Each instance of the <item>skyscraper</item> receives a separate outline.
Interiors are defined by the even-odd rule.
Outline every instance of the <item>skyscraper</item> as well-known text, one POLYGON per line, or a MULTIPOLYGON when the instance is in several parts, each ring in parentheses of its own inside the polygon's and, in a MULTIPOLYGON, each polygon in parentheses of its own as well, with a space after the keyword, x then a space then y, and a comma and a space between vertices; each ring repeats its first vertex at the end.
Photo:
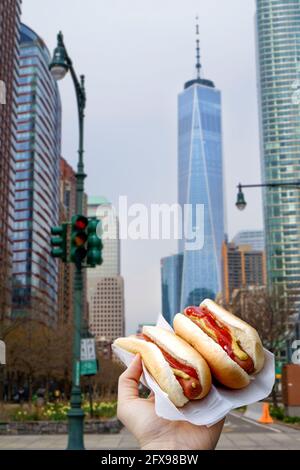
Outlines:
POLYGON ((106 198, 100 197, 90 197, 88 200, 88 217, 97 217, 102 222, 103 254, 103 264, 95 268, 87 270, 87 294, 89 306, 89 323, 91 332, 95 335, 98 349, 107 356, 107 351, 110 351, 109 345, 118 337, 124 335, 125 326, 124 309, 124 283, 123 278, 120 273, 120 253, 119 222, 112 205, 106 198))
POLYGON ((201 68, 198 36, 199 32, 197 27, 197 61, 196 66, 197 74, 196 78, 185 83, 184 90, 178 97, 178 193, 180 207, 184 210, 184 205, 189 204, 192 210, 188 216, 185 212, 184 224, 203 233, 204 239, 203 247, 194 247, 189 243, 186 237, 179 242, 179 252, 183 254, 183 264, 181 298, 181 309, 189 303, 198 303, 201 298, 208 296, 214 298, 221 290, 221 249, 224 236, 223 179, 221 112, 221 94, 212 81, 201 78, 200 73, 201 68), (196 221, 197 205, 204 205, 204 220, 196 221))
POLYGON ((181 292, 182 272, 183 254, 176 254, 171 256, 165 257, 161 259, 161 281, 162 303, 162 312, 166 320, 171 324, 174 316, 176 313, 180 312, 181 292))
POLYGON ((0 300, 0 319, 10 316, 11 308, 12 268, 12 246, 14 199, 15 165, 15 160, 14 156, 16 139, 16 105, 18 64, 18 52, 21 5, 21 0, 2 0, 0 3, 0 300))
POLYGON ((17 108, 16 183, 14 207, 13 281, 13 312, 15 316, 40 316, 42 320, 48 323, 56 322, 58 301, 58 262, 51 257, 49 244, 50 228, 57 225, 59 220, 60 149, 61 143, 61 106, 58 88, 48 69, 50 58, 49 52, 43 40, 27 26, 21 24, 21 32, 17 108))
MULTIPOLYGON (((257 54, 259 93, 260 125, 261 139, 261 161, 263 181, 267 183, 285 183, 299 180, 300 162, 300 126, 299 122, 300 104, 300 5, 299 1, 257 0, 256 28, 257 32, 257 54)), ((299 188, 282 186, 265 189, 263 198, 268 282, 274 285, 281 285, 287 290, 293 291, 300 303, 300 193, 299 188)))

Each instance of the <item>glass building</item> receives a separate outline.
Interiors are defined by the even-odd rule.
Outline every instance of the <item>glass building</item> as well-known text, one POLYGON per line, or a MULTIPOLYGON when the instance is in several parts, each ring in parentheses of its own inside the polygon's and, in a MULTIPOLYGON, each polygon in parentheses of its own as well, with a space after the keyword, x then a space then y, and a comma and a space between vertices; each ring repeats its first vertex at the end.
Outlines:
POLYGON ((58 88, 48 69, 50 55, 42 39, 33 30, 21 24, 18 88, 17 99, 16 184, 15 189, 14 216, 13 271, 13 315, 18 316, 30 315, 34 317, 39 316, 49 323, 55 322, 57 318, 58 287, 57 283, 58 271, 57 261, 50 256, 50 227, 57 225, 59 220, 59 196, 61 133, 61 106, 58 88))
MULTIPOLYGON (((292 182, 300 179, 300 24, 300 0, 257 0, 256 24, 257 40, 257 50, 261 144, 261 158, 263 181, 267 183, 283 183, 292 182)), ((293 291, 300 303, 300 238, 299 234, 300 220, 300 188, 283 187, 266 188, 263 197, 268 281, 271 284, 283 286, 285 290, 293 291)))
POLYGON ((162 303, 162 311, 163 315, 169 324, 172 324, 173 319, 176 314, 181 311, 181 290, 182 276, 183 254, 176 254, 171 256, 165 257, 161 259, 161 281, 162 303))
POLYGON ((18 53, 21 5, 21 0, 1 0, 0 5, 0 300, 0 320, 9 317, 11 313, 12 281, 12 257, 13 235, 14 197, 15 169, 15 158, 14 160, 16 137, 16 105, 17 85, 18 63, 18 53))
POLYGON ((178 193, 179 203, 184 213, 184 226, 188 226, 203 235, 203 247, 198 247, 190 243, 186 234, 179 243, 179 252, 183 254, 183 264, 181 298, 181 309, 188 304, 198 304, 203 298, 208 297, 214 298, 222 290, 221 267, 221 253, 224 236, 223 179, 222 145, 221 106, 221 94, 212 81, 200 78, 199 42, 197 39, 197 78, 186 83, 183 91, 178 97, 178 193), (197 220, 197 205, 203 205, 204 211, 204 219, 197 220), (191 211, 186 212, 183 207, 187 204, 191 206, 191 211))
POLYGON ((232 241, 235 245, 250 245, 253 250, 262 251, 266 250, 265 249, 264 231, 262 230, 242 230, 244 231, 239 231, 235 236, 232 241))

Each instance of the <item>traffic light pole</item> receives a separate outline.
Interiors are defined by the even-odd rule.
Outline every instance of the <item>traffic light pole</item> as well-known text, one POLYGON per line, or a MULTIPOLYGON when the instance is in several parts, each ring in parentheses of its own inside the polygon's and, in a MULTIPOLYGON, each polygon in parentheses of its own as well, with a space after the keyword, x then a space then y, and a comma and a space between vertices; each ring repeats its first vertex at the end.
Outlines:
MULTIPOLYGON (((68 415, 69 424, 68 433, 68 450, 79 450, 84 449, 83 435, 84 413, 82 409, 82 405, 80 381, 80 358, 81 336, 83 317, 83 301, 84 297, 82 265, 81 262, 75 263, 74 286, 74 295, 73 304, 74 310, 73 343, 72 386, 70 405, 71 405, 68 415)), ((67 52, 63 39, 62 33, 59 33, 57 47, 54 53, 54 58, 49 67, 55 74, 55 69, 61 71, 60 76, 56 79, 61 79, 69 71, 72 77, 75 89, 78 108, 79 128, 79 139, 78 162, 76 177, 76 213, 82 215, 84 211, 84 181, 86 177, 83 160, 84 154, 84 123, 86 100, 85 85, 84 76, 81 76, 79 81, 75 72, 72 61, 67 52)))
MULTIPOLYGON (((81 263, 76 264, 74 278, 74 318, 73 359, 72 384, 71 400, 70 403, 71 407, 68 414, 69 423, 68 450, 77 450, 84 449, 83 431, 84 421, 84 413, 82 409, 82 403, 80 381, 80 356, 81 334, 83 319, 83 302, 84 296, 83 275, 81 263)), ((75 87, 78 107, 79 127, 79 137, 78 164, 76 178, 76 214, 83 214, 84 210, 84 181, 86 177, 83 160, 84 152, 84 114, 86 102, 86 98, 84 82, 84 76, 81 76, 81 81, 79 82, 73 68, 71 60, 69 60, 69 68, 75 87)))
POLYGON ((78 79, 63 41, 63 36, 60 31, 57 38, 57 46, 54 51, 54 55, 49 67, 54 80, 62 80, 69 71, 74 84, 78 108, 79 130, 79 138, 78 161, 76 177, 76 214, 72 217, 72 221, 51 229, 52 256, 60 259, 65 263, 75 263, 73 309, 74 313, 73 338, 72 377, 71 405, 68 415, 69 424, 68 433, 68 450, 80 450, 84 449, 83 435, 84 415, 82 408, 80 381, 80 365, 81 341, 83 326, 84 294, 82 263, 86 257, 87 263, 83 266, 94 267, 102 263, 102 242, 98 235, 97 230, 99 222, 96 218, 85 218, 84 213, 84 182, 86 177, 83 160, 84 154, 84 124, 86 101, 85 80, 83 75, 78 79), (70 223, 71 227, 71 252, 69 257, 67 251, 67 227, 70 223))

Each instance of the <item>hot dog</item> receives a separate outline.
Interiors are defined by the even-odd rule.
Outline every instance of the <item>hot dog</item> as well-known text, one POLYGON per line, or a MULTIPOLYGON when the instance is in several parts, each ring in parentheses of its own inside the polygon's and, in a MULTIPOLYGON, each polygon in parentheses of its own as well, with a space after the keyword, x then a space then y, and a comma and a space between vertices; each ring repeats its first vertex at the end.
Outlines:
POLYGON ((173 333, 158 327, 148 326, 144 326, 141 336, 130 336, 126 338, 118 338, 113 344, 135 354, 140 354, 146 367, 163 391, 167 393, 170 399, 176 406, 181 407, 185 405, 189 400, 195 400, 200 399, 207 395, 211 386, 211 376, 209 368, 206 362, 198 352, 193 349, 190 345, 173 333))
POLYGON ((205 299, 199 307, 192 306, 185 308, 183 314, 177 314, 174 319, 174 328, 176 333, 192 345, 196 350, 200 352, 207 361, 213 374, 220 383, 230 388, 239 389, 248 385, 250 381, 250 376, 260 371, 264 364, 264 353, 261 341, 256 330, 242 320, 238 318, 218 305, 210 299, 205 299))

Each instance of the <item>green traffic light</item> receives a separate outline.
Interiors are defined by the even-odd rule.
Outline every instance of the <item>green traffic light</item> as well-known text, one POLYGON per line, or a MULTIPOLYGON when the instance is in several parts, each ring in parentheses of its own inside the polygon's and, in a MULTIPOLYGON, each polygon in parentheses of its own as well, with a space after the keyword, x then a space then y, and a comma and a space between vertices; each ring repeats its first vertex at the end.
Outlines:
POLYGON ((67 224, 62 224, 61 226, 53 227, 51 229, 51 234, 54 236, 50 238, 50 242, 52 247, 51 254, 51 256, 55 258, 59 258, 66 263, 67 259, 67 224))
POLYGON ((97 218, 89 218, 88 228, 87 251, 87 264, 93 267, 97 266, 102 264, 103 260, 102 259, 102 253, 103 245, 101 239, 98 235, 98 228, 101 223, 97 218))

